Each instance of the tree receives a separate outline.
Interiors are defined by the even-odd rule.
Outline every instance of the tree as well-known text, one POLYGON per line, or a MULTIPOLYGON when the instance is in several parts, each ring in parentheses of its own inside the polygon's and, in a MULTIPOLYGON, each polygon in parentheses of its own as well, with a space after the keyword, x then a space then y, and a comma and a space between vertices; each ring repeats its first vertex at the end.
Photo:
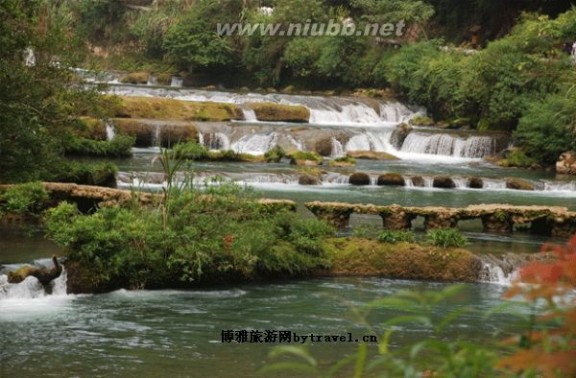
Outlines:
POLYGON ((62 153, 60 140, 72 124, 72 119, 82 111, 89 112, 98 101, 96 92, 85 91, 79 88, 69 85, 74 78, 69 68, 71 59, 76 52, 74 39, 67 33, 67 25, 66 8, 51 8, 57 4, 50 1, 38 0, 5 0, 0 3, 0 96, 0 182, 10 182, 42 179, 50 177, 52 171, 60 165, 62 153), (34 58, 26 64, 25 56, 33 54, 34 58))

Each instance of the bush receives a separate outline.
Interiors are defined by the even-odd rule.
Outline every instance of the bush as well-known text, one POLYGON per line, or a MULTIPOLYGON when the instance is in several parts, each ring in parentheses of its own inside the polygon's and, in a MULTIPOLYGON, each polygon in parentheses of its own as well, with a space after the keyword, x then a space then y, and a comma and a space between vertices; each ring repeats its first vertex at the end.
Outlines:
POLYGON ((286 157, 286 153, 280 146, 276 145, 275 147, 265 153, 264 156, 266 162, 272 163, 276 163, 280 162, 282 158, 286 157))
POLYGON ((51 181, 101 186, 112 187, 116 187, 116 174, 118 170, 114 164, 110 163, 99 163, 69 162, 64 162, 54 170, 48 178, 51 181))
POLYGON ((458 248, 463 247, 468 244, 468 239, 463 235, 456 229, 436 229, 426 232, 426 240, 432 245, 444 248, 450 248, 454 247, 458 248))
POLYGON ((196 142, 187 142, 185 143, 179 143, 174 146, 172 150, 175 158, 183 159, 198 160, 203 160, 209 158, 209 153, 208 149, 204 146, 196 142))
POLYGON ((553 94, 547 97, 543 102, 535 102, 531 104, 528 110, 521 119, 515 135, 518 143, 529 157, 533 158, 540 162, 552 164, 557 160, 561 153, 576 149, 576 95, 564 96, 553 94))
POLYGON ((103 157, 119 158, 132 156, 131 148, 134 146, 135 138, 130 136, 122 135, 117 135, 110 141, 102 141, 79 137, 71 136, 64 141, 64 152, 68 155, 82 156, 103 157))
POLYGON ((253 199, 250 193, 233 184, 209 187, 203 192, 191 190, 182 191, 173 189, 166 202, 157 208, 101 208, 91 215, 79 215, 72 205, 62 204, 48 212, 46 223, 49 237, 68 248, 68 256, 70 260, 89 268, 93 282, 93 290, 108 290, 119 287, 142 288, 175 287, 198 283, 208 283, 250 280, 271 275, 302 275, 327 265, 320 239, 334 234, 334 229, 317 219, 302 219, 291 213, 271 214, 261 211, 261 205, 253 199))
POLYGON ((383 243, 387 243, 394 244, 402 242, 413 243, 415 240, 415 234, 411 231, 384 231, 379 233, 377 237, 378 241, 383 243))
POLYGON ((0 211, 2 212, 7 211, 21 214, 25 213, 30 214, 37 214, 44 210, 47 205, 50 198, 48 193, 42 185, 41 183, 28 183, 19 185, 13 187, 0 194, 0 211))

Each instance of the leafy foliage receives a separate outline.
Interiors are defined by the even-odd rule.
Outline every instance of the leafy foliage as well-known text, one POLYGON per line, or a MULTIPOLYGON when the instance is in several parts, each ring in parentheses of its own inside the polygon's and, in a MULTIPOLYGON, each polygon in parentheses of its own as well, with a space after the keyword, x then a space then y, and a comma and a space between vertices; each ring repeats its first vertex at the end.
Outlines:
POLYGON ((513 345, 521 345, 511 355, 501 358, 497 366, 512 374, 555 376, 574 376, 576 372, 576 304, 573 294, 576 287, 576 236, 574 236, 564 245, 546 245, 541 249, 544 254, 554 256, 551 261, 529 263, 520 270, 520 281, 505 294, 507 298, 521 296, 530 303, 544 302, 546 306, 545 310, 536 318, 533 328, 526 333, 509 339, 507 343, 513 345))
POLYGON ((384 231, 379 233, 377 237, 378 241, 385 243, 395 244, 400 242, 404 242, 413 243, 415 239, 414 233, 410 231, 384 231))
POLYGON ((17 213, 38 214, 45 208, 49 200, 49 196, 47 192, 44 188, 41 183, 27 183, 25 184, 19 185, 6 190, 4 193, 0 193, 0 213, 6 211, 17 213))
POLYGON ((81 215, 68 203, 49 210, 46 220, 48 235, 58 243, 68 247, 70 259, 90 267, 96 287, 101 290, 112 287, 151 288, 189 285, 190 282, 198 283, 256 279, 273 275, 302 275, 327 266, 320 242, 320 238, 333 235, 334 230, 326 224, 314 219, 302 219, 291 213, 269 214, 245 191, 234 185, 209 186, 204 190, 184 190, 174 187, 169 188, 169 195, 156 208, 102 208, 91 215, 81 215))
POLYGON ((433 245, 440 247, 446 248, 457 247, 462 247, 469 243, 465 236, 461 234, 459 230, 451 228, 446 229, 437 229, 431 230, 426 233, 426 240, 433 245))

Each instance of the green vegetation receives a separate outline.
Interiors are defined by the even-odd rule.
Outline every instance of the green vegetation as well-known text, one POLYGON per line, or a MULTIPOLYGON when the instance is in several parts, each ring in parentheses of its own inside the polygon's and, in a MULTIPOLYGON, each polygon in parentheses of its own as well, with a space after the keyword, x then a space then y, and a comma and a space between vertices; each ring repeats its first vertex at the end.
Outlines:
POLYGON ((394 244, 402 242, 414 243, 415 239, 415 234, 411 231, 384 231, 379 233, 377 237, 378 241, 385 243, 389 243, 394 244))
POLYGON ((329 166, 334 167, 351 167, 356 165, 357 163, 356 159, 350 156, 346 156, 334 159, 329 162, 329 166))
POLYGON ((280 146, 276 145, 275 147, 265 153, 264 156, 265 160, 270 163, 272 162, 277 163, 281 161, 286 155, 286 152, 280 146))
POLYGON ((312 219, 303 219, 292 213, 271 214, 261 211, 261 207, 247 192, 236 186, 223 185, 218 187, 209 187, 205 191, 170 189, 164 203, 157 208, 122 207, 102 208, 91 215, 81 215, 73 204, 63 203, 47 212, 46 221, 48 233, 56 242, 67 247, 70 261, 90 268, 91 289, 98 291, 118 287, 142 288, 175 287, 207 283, 260 279, 280 275, 304 275, 329 266, 319 239, 333 234, 334 230, 322 222, 312 219))
POLYGON ((38 214, 48 206, 49 198, 48 194, 41 183, 35 183, 31 182, 10 188, 0 193, 0 218, 2 213, 8 212, 22 214, 38 214))
POLYGON ((448 228, 450 229, 437 229, 431 230, 426 233, 426 240, 432 245, 444 248, 458 248, 463 247, 468 244, 468 239, 463 235, 456 229, 448 228))
POLYGON ((314 152, 306 151, 297 151, 287 155, 290 159, 290 163, 294 165, 321 165, 323 161, 323 157, 314 152))
POLYGON ((103 141, 95 140, 79 137, 71 137, 65 140, 64 145, 65 155, 79 156, 108 157, 113 158, 128 157, 132 156, 131 148, 134 146, 135 138, 130 136, 122 135, 118 135, 110 141, 103 141))

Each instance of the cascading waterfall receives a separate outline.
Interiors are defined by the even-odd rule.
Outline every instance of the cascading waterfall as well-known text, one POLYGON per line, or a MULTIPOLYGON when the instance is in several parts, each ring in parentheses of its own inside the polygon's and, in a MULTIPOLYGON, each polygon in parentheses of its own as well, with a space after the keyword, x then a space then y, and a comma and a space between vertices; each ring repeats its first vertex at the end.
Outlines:
POLYGON ((334 158, 339 158, 345 156, 345 151, 340 141, 338 141, 335 137, 331 137, 331 147, 332 145, 331 152, 331 157, 334 158))
POLYGON ((247 122, 258 122, 258 120, 255 111, 247 107, 243 106, 241 109, 243 113, 244 119, 247 122))
POLYGON ((206 147, 210 150, 230 150, 230 143, 229 139, 225 134, 220 132, 215 133, 198 133, 199 137, 198 136, 199 143, 206 147))
POLYGON ((233 143, 230 148, 234 151, 238 153, 245 153, 255 155, 262 155, 274 147, 277 143, 278 138, 278 134, 274 132, 271 132, 266 134, 260 134, 246 135, 241 138, 237 141, 233 143))
POLYGON ((492 138, 488 136, 473 136, 466 138, 462 138, 448 134, 428 134, 420 132, 411 132, 406 138, 401 148, 402 152, 449 156, 467 158, 482 158, 494 153, 494 143, 492 138))
POLYGON ((395 151, 390 143, 390 139, 393 131, 389 131, 373 132, 367 131, 361 134, 356 135, 351 138, 346 145, 345 150, 348 151, 366 151, 389 152, 395 151))
POLYGON ((181 88, 183 85, 183 79, 178 77, 172 77, 171 80, 170 86, 174 88, 181 88))

